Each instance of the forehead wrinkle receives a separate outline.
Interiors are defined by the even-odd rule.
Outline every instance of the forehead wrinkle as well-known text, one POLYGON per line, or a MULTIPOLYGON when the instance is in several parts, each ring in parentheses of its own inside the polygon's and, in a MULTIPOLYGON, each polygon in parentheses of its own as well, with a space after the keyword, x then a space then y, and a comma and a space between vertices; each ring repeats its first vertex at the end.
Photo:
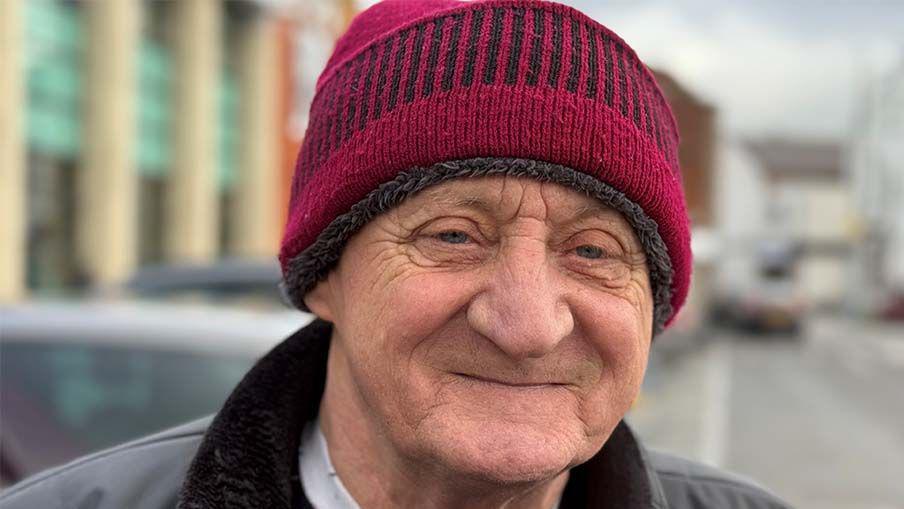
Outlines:
POLYGON ((410 208, 412 214, 415 210, 434 209, 441 207, 456 208, 473 206, 481 201, 480 198, 468 192, 462 192, 451 186, 440 185, 426 189, 404 200, 395 208, 400 214, 407 215, 410 208))
POLYGON ((534 208, 536 204, 531 205, 527 203, 534 200, 528 196, 533 192, 528 190, 535 185, 540 185, 538 196, 542 210, 530 215, 547 222, 552 209, 548 199, 543 191, 547 184, 523 177, 501 176, 466 182, 462 182, 462 186, 456 186, 452 192, 437 189, 433 195, 452 207, 459 207, 473 209, 500 222, 507 222, 519 217, 527 215, 524 209, 528 207, 534 208))
POLYGON ((483 213, 483 214, 492 216, 496 215, 495 207, 482 198, 472 193, 452 194, 438 192, 428 198, 428 205, 436 208, 465 209, 473 209, 483 213))
POLYGON ((599 219, 611 224, 615 224, 630 230, 630 225, 618 211, 602 203, 594 203, 590 204, 585 204, 578 207, 569 219, 570 222, 577 222, 590 219, 599 219))
POLYGON ((490 192, 487 185, 481 186, 474 185, 470 182, 461 181, 450 185, 442 185, 435 188, 426 190, 422 196, 421 206, 435 210, 443 208, 453 209, 468 209, 477 211, 487 216, 496 217, 500 216, 501 201, 498 203, 489 196, 491 194, 495 196, 497 192, 490 192))
POLYGON ((548 223, 552 219, 550 215, 551 211, 550 200, 544 192, 547 184, 542 182, 526 182, 520 179, 520 192, 517 199, 517 206, 513 216, 518 217, 531 217, 534 219, 548 223), (539 204, 532 203, 535 197, 528 197, 529 193, 540 199, 538 199, 539 204), (531 209, 529 212, 525 209, 531 209))

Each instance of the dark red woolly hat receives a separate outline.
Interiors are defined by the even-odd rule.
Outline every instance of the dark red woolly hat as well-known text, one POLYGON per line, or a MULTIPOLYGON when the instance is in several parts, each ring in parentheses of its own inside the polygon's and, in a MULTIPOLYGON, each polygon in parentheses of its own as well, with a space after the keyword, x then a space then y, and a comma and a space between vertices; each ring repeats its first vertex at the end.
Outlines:
POLYGON ((385 0, 359 14, 339 41, 318 82, 305 136, 295 170, 286 228, 279 256, 286 289, 295 304, 304 310, 303 296, 334 267, 347 240, 369 220, 424 187, 452 178, 502 174, 527 176, 566 185, 596 197, 619 210, 633 226, 647 254, 655 303, 654 318, 656 332, 672 320, 686 298, 691 274, 690 231, 677 154, 678 134, 672 112, 652 75, 629 46, 613 32, 573 8, 552 2, 533 0, 385 0))

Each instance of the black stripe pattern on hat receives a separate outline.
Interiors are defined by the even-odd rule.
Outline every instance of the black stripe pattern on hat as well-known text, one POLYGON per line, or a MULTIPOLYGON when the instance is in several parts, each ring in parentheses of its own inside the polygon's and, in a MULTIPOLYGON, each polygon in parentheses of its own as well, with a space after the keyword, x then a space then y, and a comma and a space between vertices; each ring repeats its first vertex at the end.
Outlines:
POLYGON ((311 120, 298 164, 304 168, 299 174, 306 175, 328 159, 335 150, 368 124, 395 110, 400 102, 406 104, 433 95, 440 89, 447 92, 480 84, 537 87, 542 85, 555 90, 563 90, 586 99, 604 102, 659 148, 666 161, 677 169, 673 125, 668 106, 647 70, 625 44, 605 28, 558 5, 547 6, 538 2, 537 6, 508 5, 464 8, 423 20, 375 41, 338 66, 320 87, 311 108, 311 120))

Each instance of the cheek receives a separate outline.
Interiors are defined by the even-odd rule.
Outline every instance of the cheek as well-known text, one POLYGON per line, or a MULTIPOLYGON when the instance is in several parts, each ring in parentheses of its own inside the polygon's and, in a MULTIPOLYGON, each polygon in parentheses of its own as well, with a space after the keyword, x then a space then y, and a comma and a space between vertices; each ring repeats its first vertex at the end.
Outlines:
POLYGON ((466 306, 476 287, 467 276, 461 273, 443 273, 426 271, 422 268, 407 265, 387 270, 356 283, 358 287, 348 294, 356 296, 345 306, 352 311, 348 317, 357 321, 357 332, 367 334, 376 339, 382 352, 402 351, 407 354, 448 322, 466 306))
POLYGON ((573 292, 573 297, 569 303, 573 311, 576 324, 584 331, 588 341, 598 350, 603 360, 609 360, 619 365, 627 362, 636 357, 646 357, 652 337, 652 296, 639 285, 632 284, 618 291, 604 291, 582 288, 573 292))
POLYGON ((440 327, 458 313, 466 306, 473 293, 473 285, 467 275, 460 273, 419 273, 410 273, 407 277, 395 281, 388 297, 392 311, 397 317, 402 318, 412 326, 425 331, 431 331, 440 327))
POLYGON ((643 377, 650 346, 651 332, 646 310, 627 301, 611 297, 601 299, 593 305, 595 319, 586 324, 588 335, 605 362, 619 379, 631 383, 639 384, 643 377))
POLYGON ((392 290, 386 293, 386 306, 378 326, 385 340, 380 355, 386 358, 386 362, 392 363, 390 367, 398 395, 416 392, 422 395, 430 393, 432 398, 437 388, 433 386, 435 382, 431 361, 431 350, 442 344, 440 337, 462 313, 471 296, 468 279, 459 274, 416 273, 394 282, 392 290))
POLYGON ((343 302, 342 308, 349 311, 347 318, 365 322, 366 326, 388 327, 400 324, 414 326, 418 321, 439 319, 449 310, 451 305, 462 300, 461 296, 464 292, 462 275, 419 266, 412 262, 405 246, 390 242, 377 242, 357 250, 359 257, 347 257, 342 260, 355 266, 342 267, 346 276, 342 283, 343 302))
POLYGON ((585 422, 601 434, 607 434, 628 410, 639 392, 647 364, 651 335, 644 318, 642 308, 624 299, 609 295, 599 295, 572 305, 577 325, 601 361, 601 370, 599 382, 591 388, 583 408, 585 422))
POLYGON ((380 281, 376 278, 366 281, 360 292, 353 292, 360 298, 357 307, 353 301, 348 301, 352 311, 346 316, 354 320, 344 337, 351 372, 363 401, 375 419, 374 423, 391 436, 397 444, 407 444, 411 439, 411 433, 439 401, 442 388, 430 363, 430 348, 437 345, 436 338, 460 312, 469 299, 469 284, 461 274, 427 274, 416 270, 386 281, 380 281))
POLYGON ((402 399, 409 397, 412 391, 423 392, 430 388, 421 387, 426 381, 420 365, 432 337, 458 315, 470 299, 474 286, 471 279, 461 273, 431 272, 409 264, 390 261, 370 271, 367 275, 345 280, 343 287, 343 318, 336 321, 354 370, 361 376, 370 380, 366 383, 373 390, 402 399))

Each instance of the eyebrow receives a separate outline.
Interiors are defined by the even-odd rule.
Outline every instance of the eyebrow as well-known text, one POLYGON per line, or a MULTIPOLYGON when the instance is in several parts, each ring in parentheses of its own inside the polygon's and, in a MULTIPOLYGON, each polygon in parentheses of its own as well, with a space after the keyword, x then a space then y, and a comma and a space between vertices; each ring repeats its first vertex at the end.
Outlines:
POLYGON ((581 205, 571 217, 572 222, 591 218, 608 219, 612 220, 613 216, 618 217, 622 217, 620 213, 615 209, 602 203, 593 203, 595 204, 581 205))
MULTIPOLYGON (((467 208, 477 210, 489 216, 496 216, 496 207, 492 205, 483 197, 476 194, 468 194, 451 196, 438 192, 430 196, 432 204, 439 205, 445 205, 457 208, 467 208)), ((567 222, 577 222, 583 220, 595 218, 613 221, 613 215, 622 217, 613 207, 597 202, 581 205, 568 217, 567 222)))
POLYGON ((488 215, 494 215, 494 207, 492 206, 484 199, 475 195, 464 196, 455 198, 450 204, 456 207, 469 208, 474 208, 488 215))
POLYGON ((474 194, 449 196, 447 193, 433 192, 428 196, 430 205, 440 205, 449 206, 455 208, 467 208, 476 209, 488 215, 494 215, 494 208, 483 198, 474 194))

